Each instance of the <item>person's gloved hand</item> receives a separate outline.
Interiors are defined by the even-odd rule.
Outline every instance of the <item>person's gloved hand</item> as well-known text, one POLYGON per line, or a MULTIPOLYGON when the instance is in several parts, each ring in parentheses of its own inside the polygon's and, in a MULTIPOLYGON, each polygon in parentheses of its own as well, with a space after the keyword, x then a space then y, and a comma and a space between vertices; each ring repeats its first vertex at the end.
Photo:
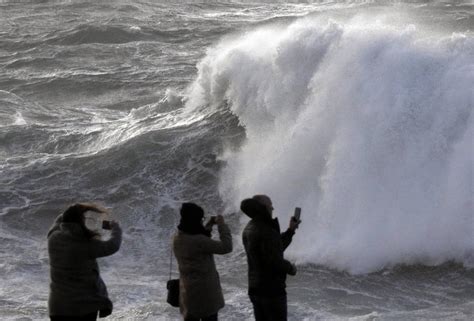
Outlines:
POLYGON ((223 216, 221 215, 217 215, 216 218, 216 224, 219 225, 225 224, 225 221, 223 216))
POLYGON ((295 232, 297 228, 298 228, 300 223, 303 221, 299 220, 295 219, 297 218, 292 217, 290 218, 289 229, 294 232, 295 232))

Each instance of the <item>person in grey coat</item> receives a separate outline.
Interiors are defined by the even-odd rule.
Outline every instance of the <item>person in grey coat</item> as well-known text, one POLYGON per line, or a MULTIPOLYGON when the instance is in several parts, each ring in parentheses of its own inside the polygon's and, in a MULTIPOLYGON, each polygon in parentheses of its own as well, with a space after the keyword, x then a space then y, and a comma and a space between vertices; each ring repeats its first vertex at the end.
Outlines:
POLYGON ((219 277, 214 260, 214 254, 224 254, 232 252, 232 235, 222 216, 212 217, 207 224, 203 226, 204 214, 203 209, 194 203, 183 203, 180 212, 181 218, 178 230, 173 239, 173 250, 178 263, 180 278, 180 311, 185 321, 192 321, 196 320, 209 321, 218 320, 218 311, 225 305, 219 277), (211 228, 216 223, 220 238, 220 241, 211 239, 211 228))
POLYGON ((109 240, 105 241, 100 240, 98 234, 89 230, 85 224, 85 213, 104 213, 102 209, 92 204, 73 204, 63 214, 59 215, 48 233, 48 249, 50 265, 50 275, 51 279, 48 306, 49 314, 52 321, 83 320, 96 320, 98 315, 104 317, 111 314, 113 306, 109 298, 105 284, 101 278, 96 258, 112 255, 120 249, 122 231, 119 224, 113 221, 110 222, 111 236, 109 240))

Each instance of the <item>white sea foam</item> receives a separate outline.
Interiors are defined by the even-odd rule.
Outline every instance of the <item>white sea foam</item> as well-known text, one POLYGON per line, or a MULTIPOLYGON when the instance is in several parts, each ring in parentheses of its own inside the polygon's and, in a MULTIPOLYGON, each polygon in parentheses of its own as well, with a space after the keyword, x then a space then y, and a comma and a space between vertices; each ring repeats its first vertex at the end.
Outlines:
POLYGON ((19 112, 18 111, 15 115, 14 125, 20 125, 18 126, 26 125, 27 123, 25 119, 24 119, 22 114, 19 112))
POLYGON ((292 254, 300 261, 323 264, 357 273, 372 271, 399 263, 417 263, 436 264, 451 259, 463 261, 474 251, 473 192, 473 130, 474 40, 464 35, 455 35, 438 40, 421 35, 414 26, 403 28, 387 26, 380 22, 372 24, 325 22, 313 18, 300 20, 286 27, 263 28, 234 39, 226 39, 209 51, 198 66, 199 75, 189 92, 188 107, 211 106, 211 111, 227 103, 246 129, 247 141, 237 152, 230 151, 221 156, 228 163, 221 177, 221 194, 234 209, 241 199, 257 193, 267 193, 274 201, 277 214, 285 226, 294 205, 303 207, 303 224, 297 234, 292 254))

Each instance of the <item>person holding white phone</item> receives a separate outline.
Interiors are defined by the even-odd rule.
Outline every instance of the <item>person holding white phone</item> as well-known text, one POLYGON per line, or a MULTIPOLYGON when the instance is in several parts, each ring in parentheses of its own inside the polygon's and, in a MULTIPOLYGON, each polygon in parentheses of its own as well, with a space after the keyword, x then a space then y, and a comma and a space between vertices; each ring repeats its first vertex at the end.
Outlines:
POLYGON ((67 208, 64 212, 57 217, 48 233, 48 249, 50 268, 50 290, 48 302, 49 317, 53 321, 67 321, 72 320, 93 321, 100 317, 106 317, 112 313, 113 305, 108 295, 106 286, 100 275, 97 258, 111 255, 120 250, 122 231, 117 221, 105 221, 101 218, 108 217, 108 211, 94 204, 86 203, 77 203, 67 208), (111 234, 109 240, 102 240, 100 236, 103 229, 109 229, 111 234))
POLYGON ((255 195, 250 199, 246 199, 241 202, 241 210, 251 219, 243 231, 243 243, 247 255, 248 267, 248 278, 249 286, 248 293, 253 306, 256 321, 287 321, 286 275, 296 275, 296 266, 285 259, 283 253, 291 242, 296 230, 301 222, 299 218, 301 209, 295 211, 295 216, 291 218, 289 226, 285 232, 280 234, 280 227, 277 218, 272 218, 273 208, 271 199, 265 195, 255 195))

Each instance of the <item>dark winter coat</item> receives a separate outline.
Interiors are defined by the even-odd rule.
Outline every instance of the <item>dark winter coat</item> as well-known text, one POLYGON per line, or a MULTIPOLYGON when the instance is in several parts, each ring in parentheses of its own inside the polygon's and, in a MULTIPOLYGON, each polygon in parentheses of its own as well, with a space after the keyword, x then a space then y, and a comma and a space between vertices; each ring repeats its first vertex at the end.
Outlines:
POLYGON ((51 280, 48 304, 50 316, 62 315, 67 316, 79 316, 99 311, 101 316, 109 315, 112 311, 112 303, 109 299, 106 287, 101 278, 96 258, 110 255, 118 251, 121 243, 121 236, 122 232, 119 226, 114 224, 111 233, 111 238, 106 241, 87 238, 79 223, 63 223, 61 214, 48 232, 48 248, 50 264, 50 274, 51 280))
POLYGON ((252 199, 242 201, 241 210, 251 218, 243 232, 243 244, 247 255, 249 295, 256 295, 269 297, 286 295, 286 275, 290 273, 293 269, 291 263, 284 259, 283 252, 291 243, 294 232, 289 230, 281 234, 279 224, 277 219, 272 219, 263 205, 252 199))
POLYGON ((187 234, 182 231, 178 231, 173 240, 173 248, 178 264, 180 276, 180 311, 184 318, 191 317, 200 318, 209 316, 218 312, 224 305, 224 300, 220 283, 219 275, 216 269, 213 254, 225 254, 232 251, 232 239, 230 231, 226 224, 220 224, 218 227, 220 237, 220 241, 214 240, 207 236, 202 234, 187 234))

